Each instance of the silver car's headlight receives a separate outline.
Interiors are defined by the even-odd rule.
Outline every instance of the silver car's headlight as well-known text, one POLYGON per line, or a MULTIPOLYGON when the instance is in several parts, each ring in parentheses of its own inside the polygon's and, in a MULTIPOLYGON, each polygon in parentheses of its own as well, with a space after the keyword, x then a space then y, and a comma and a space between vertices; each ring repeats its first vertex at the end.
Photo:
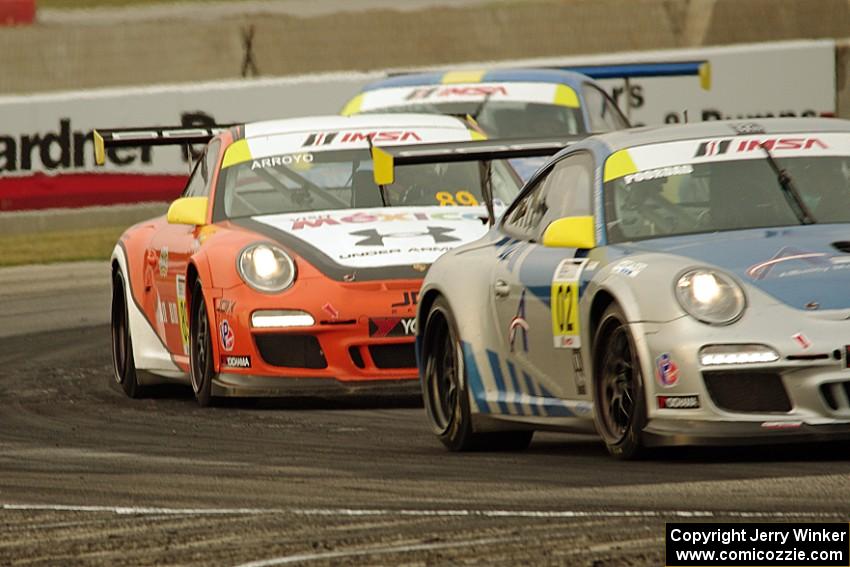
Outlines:
POLYGON ((741 317, 746 306, 746 300, 742 289, 732 278, 720 272, 709 269, 695 269, 687 272, 680 277, 675 286, 675 294, 681 306, 689 315, 702 322, 715 325, 725 325, 733 323, 741 317))
POLYGON ((247 285, 258 291, 265 292, 280 292, 292 285, 296 275, 294 263, 287 253, 278 247, 268 243, 257 243, 247 247, 241 252, 237 262, 238 273, 247 285))

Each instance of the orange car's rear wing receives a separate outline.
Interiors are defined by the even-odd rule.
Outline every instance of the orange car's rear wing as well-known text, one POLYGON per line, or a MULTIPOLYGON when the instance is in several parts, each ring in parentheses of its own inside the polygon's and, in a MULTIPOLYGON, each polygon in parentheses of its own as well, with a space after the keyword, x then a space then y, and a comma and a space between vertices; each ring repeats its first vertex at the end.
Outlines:
POLYGON ((160 127, 93 130, 95 165, 105 165, 105 150, 109 147, 132 147, 173 145, 206 144, 216 135, 232 127, 232 125, 218 125, 210 128, 196 127, 160 127))
POLYGON ((373 163, 374 183, 382 188, 394 182, 395 177, 394 172, 396 166, 473 161, 480 162, 482 169, 482 179, 488 180, 484 183, 484 193, 491 225, 495 220, 492 191, 489 185, 489 176, 486 172, 489 162, 496 160, 550 156, 555 154, 566 147, 584 138, 584 136, 568 136, 570 137, 482 140, 461 142, 422 144, 398 146, 370 146, 373 163))

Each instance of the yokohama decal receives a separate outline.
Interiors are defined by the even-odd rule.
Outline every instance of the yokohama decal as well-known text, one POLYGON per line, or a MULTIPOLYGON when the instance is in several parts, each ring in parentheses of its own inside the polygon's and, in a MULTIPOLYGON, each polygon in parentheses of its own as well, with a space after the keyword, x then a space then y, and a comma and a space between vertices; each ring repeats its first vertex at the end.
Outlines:
POLYGON ((410 336, 416 333, 416 322, 415 318, 386 317, 384 318, 369 318, 369 336, 376 338, 410 336))

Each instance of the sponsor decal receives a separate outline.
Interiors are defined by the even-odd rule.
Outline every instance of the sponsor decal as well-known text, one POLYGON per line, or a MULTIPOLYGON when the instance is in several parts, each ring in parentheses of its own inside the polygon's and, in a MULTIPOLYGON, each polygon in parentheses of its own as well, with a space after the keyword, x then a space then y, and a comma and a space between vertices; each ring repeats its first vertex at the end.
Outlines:
POLYGON ((527 335, 530 327, 525 317, 525 301, 526 291, 524 288, 521 294, 516 313, 509 325, 509 333, 510 351, 515 352, 515 340, 518 333, 522 334, 522 343, 523 351, 527 353, 529 351, 527 335))
POLYGON ((828 145, 820 139, 815 137, 771 137, 740 140, 726 139, 701 142, 693 157, 705 157, 726 154, 731 150, 732 153, 744 153, 756 151, 761 151, 765 148, 771 151, 805 150, 818 149, 828 149, 828 145))
POLYGON ((550 299, 554 348, 581 348, 579 305, 579 297, 581 273, 587 263, 586 259, 567 258, 561 261, 553 275, 550 299))
POLYGON ((393 317, 385 317, 381 318, 369 318, 369 336, 376 338, 391 337, 410 336, 415 334, 416 330, 416 319, 413 317, 409 318, 393 317))
POLYGON ((314 161, 314 155, 308 153, 280 155, 253 160, 251 170, 275 167, 286 166, 304 166, 310 164, 314 161))
POLYGON ((220 322, 220 334, 222 347, 224 351, 232 351, 235 341, 235 334, 232 327, 228 321, 225 319, 220 322))
POLYGON ((158 323, 167 323, 167 306, 166 302, 157 297, 156 304, 156 319, 158 323))
POLYGON ((453 228, 443 227, 427 227, 427 231, 413 232, 387 233, 381 234, 375 229, 368 229, 349 233, 353 236, 363 237, 354 245, 358 246, 384 246, 384 239, 391 239, 431 237, 435 244, 449 242, 456 242, 461 239, 447 234, 455 231, 453 228))
POLYGON ((330 316, 333 321, 339 319, 339 312, 329 301, 322 306, 323 311, 330 316))
MULTIPOLYGON (((93 160, 92 139, 92 131, 83 132, 72 129, 70 118, 60 118, 58 130, 21 135, 20 137, 0 136, 0 173, 23 172, 46 170, 61 170, 86 168, 93 160)), ((152 154, 150 146, 142 148, 107 148, 106 157, 110 164, 121 167, 130 166, 139 162, 146 165, 151 164, 152 154)))
POLYGON ((444 86, 424 87, 413 89, 404 99, 408 101, 415 101, 439 98, 447 98, 492 97, 497 95, 508 96, 507 88, 503 85, 468 85, 466 86, 444 86))
POLYGON ((750 122, 746 123, 733 124, 732 126, 738 134, 743 135, 764 134, 764 128, 760 125, 754 122, 750 122))
POLYGON ((234 368, 251 368, 251 360, 250 356, 238 356, 229 355, 221 357, 221 362, 222 366, 234 368))
POLYGON ((365 224, 381 222, 406 221, 438 221, 461 222, 472 220, 480 222, 480 213, 465 213, 449 211, 443 212, 430 212, 421 211, 417 212, 367 213, 362 212, 342 215, 328 215, 301 217, 292 221, 292 230, 295 231, 310 228, 321 228, 327 226, 337 226, 347 224, 365 224))
POLYGON ((695 394, 693 395, 661 396, 663 395, 656 396, 658 408, 661 409, 696 409, 700 408, 699 396, 695 394))
POLYGON ((185 276, 179 275, 175 278, 176 292, 176 298, 181 341, 184 355, 189 355, 189 330, 188 315, 186 301, 186 295, 185 276))
POLYGON ((643 269, 647 268, 647 264, 628 260, 623 260, 613 266, 612 273, 623 275, 632 278, 637 277, 643 269))
POLYGON ((767 429, 773 430, 796 429, 802 427, 803 423, 802 421, 765 421, 767 422, 762 422, 761 427, 767 429))
POLYGON ((679 376, 679 367, 672 359, 669 353, 664 353, 656 358, 656 378, 660 386, 667 388, 677 384, 679 376))
POLYGON ((408 307, 412 307, 418 305, 419 291, 415 290, 413 291, 409 291, 403 292, 402 300, 400 302, 392 303, 391 307, 395 308, 408 307))
POLYGON ((177 306, 174 302, 166 302, 158 298, 157 305, 156 314, 158 322, 165 323, 176 324, 179 322, 177 306))
POLYGON ((737 153, 756 151, 760 151, 765 148, 771 151, 796 150, 808 150, 813 148, 822 149, 828 149, 827 144, 817 138, 770 138, 761 140, 743 140, 738 143, 736 149, 737 153))
POLYGON ((169 251, 167 247, 162 247, 159 253, 159 272, 162 279, 167 277, 169 262, 169 251))
POLYGON ((695 157, 711 156, 725 154, 731 144, 732 140, 728 139, 727 140, 709 141, 700 143, 694 156, 695 157))
POLYGON ((236 301, 231 299, 222 298, 217 300, 217 312, 224 314, 232 314, 236 305, 236 301))
POLYGON ((792 339, 803 349, 805 350, 809 349, 812 345, 811 341, 802 333, 797 333, 792 335, 792 339))
POLYGON ((687 175, 693 173, 693 167, 687 163, 683 165, 679 165, 644 171, 633 174, 625 175, 624 180, 627 185, 634 182, 638 182, 681 175, 687 175))
POLYGON ((371 141, 372 143, 385 142, 406 142, 410 141, 421 142, 422 138, 417 132, 410 130, 374 130, 376 131, 356 132, 327 132, 309 133, 301 147, 329 145, 333 143, 342 144, 354 143, 371 141))
POLYGON ((580 401, 575 404, 574 409, 576 414, 583 416, 588 416, 592 415, 593 407, 592 403, 580 401))
POLYGON ((419 208, 413 207, 340 211, 306 214, 262 215, 255 217, 256 221, 289 233, 320 250, 336 263, 346 267, 357 268, 388 266, 410 266, 421 263, 420 271, 424 272, 437 257, 461 244, 482 236, 488 228, 480 222, 481 211, 474 208, 442 208, 430 206, 419 208))

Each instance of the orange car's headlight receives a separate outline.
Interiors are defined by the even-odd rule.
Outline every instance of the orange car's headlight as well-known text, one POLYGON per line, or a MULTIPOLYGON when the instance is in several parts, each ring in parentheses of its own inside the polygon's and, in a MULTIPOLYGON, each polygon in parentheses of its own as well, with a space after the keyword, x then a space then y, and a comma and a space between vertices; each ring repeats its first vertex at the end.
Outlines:
POLYGON ((280 248, 272 244, 263 242, 252 244, 241 251, 237 263, 237 269, 240 276, 247 285, 260 292, 271 293, 281 292, 291 286, 296 276, 295 266, 290 256, 280 248))

